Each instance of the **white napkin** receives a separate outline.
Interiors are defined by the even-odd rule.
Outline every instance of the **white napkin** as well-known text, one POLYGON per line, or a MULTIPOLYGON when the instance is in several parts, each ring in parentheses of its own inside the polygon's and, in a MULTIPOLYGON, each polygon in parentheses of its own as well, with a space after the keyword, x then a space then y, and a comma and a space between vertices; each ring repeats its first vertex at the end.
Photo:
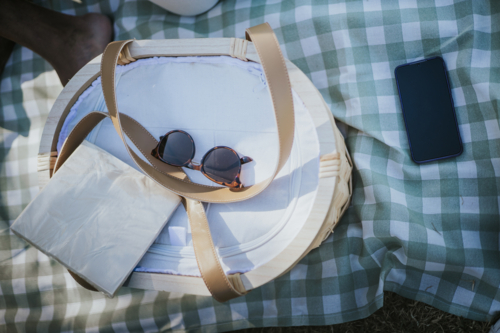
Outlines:
POLYGON ((52 257, 106 295, 112 297, 121 286, 161 231, 172 214, 180 203, 180 197, 157 184, 148 177, 132 168, 105 151, 88 142, 84 141, 55 174, 50 181, 20 215, 11 227, 14 232, 44 253, 52 257))

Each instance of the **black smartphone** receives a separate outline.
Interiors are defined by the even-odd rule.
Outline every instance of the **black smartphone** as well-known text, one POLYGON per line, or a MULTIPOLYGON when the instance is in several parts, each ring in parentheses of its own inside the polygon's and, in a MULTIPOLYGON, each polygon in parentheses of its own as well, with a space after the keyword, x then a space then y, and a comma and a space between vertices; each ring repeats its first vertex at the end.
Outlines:
POLYGON ((424 163, 446 158, 455 157, 462 153, 463 148, 453 103, 445 62, 441 57, 435 57, 395 67, 395 75, 412 158, 415 163, 424 163))

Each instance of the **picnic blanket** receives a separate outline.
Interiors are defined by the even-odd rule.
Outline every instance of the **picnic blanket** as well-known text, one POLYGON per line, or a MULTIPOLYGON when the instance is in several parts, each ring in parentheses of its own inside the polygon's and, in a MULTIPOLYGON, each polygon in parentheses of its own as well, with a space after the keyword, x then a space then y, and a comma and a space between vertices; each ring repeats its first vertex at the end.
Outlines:
POLYGON ((37 193, 37 152, 45 119, 61 88, 55 73, 47 62, 27 49, 17 46, 2 75, 0 97, 0 187, 0 331, 87 331, 222 331, 264 326, 327 325, 364 318, 383 306, 383 291, 391 291, 451 313, 475 320, 491 320, 500 310, 500 212, 500 136, 499 121, 500 75, 500 3, 492 1, 413 0, 393 1, 259 0, 223 1, 207 13, 194 17, 176 16, 147 1, 83 0, 83 4, 69 1, 43 1, 42 5, 70 14, 80 15, 90 11, 106 13, 114 18, 115 39, 155 39, 170 38, 243 37, 245 28, 268 21, 274 28, 284 55, 306 73, 322 94, 346 136, 346 143, 354 162, 352 203, 333 235, 301 261, 291 272, 242 297, 223 304, 206 297, 122 288, 117 297, 110 299, 77 286, 63 267, 26 244, 9 231, 9 225, 37 193), (394 68, 402 63, 433 56, 442 56, 447 64, 464 150, 460 157, 421 165, 412 163, 394 77, 394 68))

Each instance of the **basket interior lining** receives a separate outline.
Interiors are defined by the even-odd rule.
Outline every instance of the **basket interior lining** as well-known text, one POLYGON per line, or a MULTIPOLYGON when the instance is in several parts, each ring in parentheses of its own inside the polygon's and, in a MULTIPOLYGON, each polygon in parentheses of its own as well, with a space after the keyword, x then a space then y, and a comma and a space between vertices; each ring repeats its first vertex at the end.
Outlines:
MULTIPOLYGON (((216 144, 230 146, 240 153, 254 158, 255 162, 243 166, 242 181, 247 186, 266 178, 276 162, 277 140, 275 120, 261 65, 222 56, 217 57, 159 57, 143 59, 117 69, 117 97, 120 111, 130 115, 140 122, 156 137, 172 129, 185 129, 193 136, 196 146, 195 160, 199 161, 205 152, 216 144)), ((319 165, 319 143, 312 119, 298 95, 294 93, 296 124, 295 138, 291 157, 271 186, 262 194, 244 202, 228 204, 210 204, 206 206, 212 235, 226 273, 245 272, 265 263, 285 248, 296 235, 308 216, 316 195, 319 165)), ((184 210, 181 206, 169 221, 165 229, 139 264, 138 271, 158 272, 199 276, 191 244, 189 226, 184 210), (172 243, 168 227, 186 228, 186 246, 172 243)), ((58 143, 58 148, 69 132, 84 115, 93 110, 106 111, 98 77, 80 97, 72 108, 64 123, 58 143)), ((86 138, 126 162, 135 167, 109 121, 104 121, 86 138)), ((198 172, 187 170, 188 176, 195 182, 214 185, 198 172)))

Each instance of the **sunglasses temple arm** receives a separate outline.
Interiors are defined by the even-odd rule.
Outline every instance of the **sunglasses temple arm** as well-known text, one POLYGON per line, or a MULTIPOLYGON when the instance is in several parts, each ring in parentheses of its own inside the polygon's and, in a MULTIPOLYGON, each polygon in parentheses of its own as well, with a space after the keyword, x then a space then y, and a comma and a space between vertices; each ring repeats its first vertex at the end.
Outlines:
POLYGON ((253 161, 253 159, 247 156, 244 156, 240 158, 240 162, 241 164, 245 164, 253 161))

